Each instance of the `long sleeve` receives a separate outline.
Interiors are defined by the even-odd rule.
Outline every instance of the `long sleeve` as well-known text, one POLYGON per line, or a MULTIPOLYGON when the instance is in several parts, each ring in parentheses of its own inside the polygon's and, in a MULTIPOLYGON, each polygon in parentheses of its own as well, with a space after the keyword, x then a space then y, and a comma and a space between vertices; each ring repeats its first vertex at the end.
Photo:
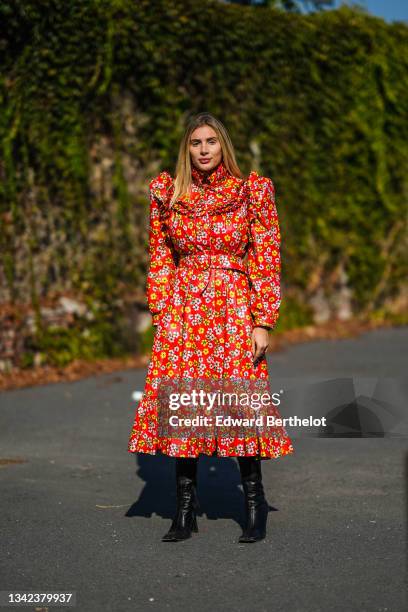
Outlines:
POLYGON ((177 263, 177 255, 171 241, 166 232, 163 220, 163 214, 165 201, 169 187, 172 181, 171 177, 167 172, 163 172, 150 182, 150 218, 149 241, 149 254, 150 260, 147 278, 147 298, 149 309, 152 315, 152 323, 156 326, 159 322, 162 312, 165 308, 171 289, 177 263))
POLYGON ((271 179, 260 176, 254 171, 248 176, 250 236, 247 261, 250 284, 250 308, 253 319, 255 325, 266 326, 273 329, 276 325, 278 319, 281 300, 281 291, 280 284, 281 264, 280 253, 281 237, 277 211, 275 203, 275 189, 271 179))

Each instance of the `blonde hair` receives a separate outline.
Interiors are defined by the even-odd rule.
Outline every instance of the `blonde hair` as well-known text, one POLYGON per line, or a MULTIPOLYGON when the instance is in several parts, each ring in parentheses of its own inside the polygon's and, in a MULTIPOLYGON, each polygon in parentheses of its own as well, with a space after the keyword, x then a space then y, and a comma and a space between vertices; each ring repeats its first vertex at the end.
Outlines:
POLYGON ((227 170, 234 176, 241 178, 242 174, 236 161, 234 149, 232 142, 226 129, 222 123, 209 113, 201 113, 190 118, 180 144, 176 169, 174 184, 174 192, 170 202, 170 208, 180 196, 190 192, 192 180, 191 168, 191 160, 189 148, 191 135, 196 128, 207 125, 213 128, 219 139, 222 151, 222 160, 227 170))

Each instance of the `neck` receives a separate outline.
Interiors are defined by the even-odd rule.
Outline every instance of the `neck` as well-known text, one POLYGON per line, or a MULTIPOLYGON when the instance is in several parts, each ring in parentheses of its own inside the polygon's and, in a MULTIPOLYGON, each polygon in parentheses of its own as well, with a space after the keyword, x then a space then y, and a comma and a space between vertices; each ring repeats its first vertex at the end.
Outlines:
POLYGON ((209 184, 214 186, 219 183, 223 181, 228 173, 222 159, 216 166, 208 170, 200 169, 195 166, 192 166, 192 178, 196 183, 206 185, 204 184, 209 184))

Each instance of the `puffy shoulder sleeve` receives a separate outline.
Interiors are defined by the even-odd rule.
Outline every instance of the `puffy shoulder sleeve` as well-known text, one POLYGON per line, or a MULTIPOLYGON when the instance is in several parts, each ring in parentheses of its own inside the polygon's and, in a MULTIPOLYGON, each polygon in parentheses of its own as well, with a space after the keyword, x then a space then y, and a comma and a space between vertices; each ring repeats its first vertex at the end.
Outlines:
POLYGON ((250 281, 250 307, 254 325, 265 326, 273 329, 276 325, 278 319, 281 300, 280 279, 281 268, 280 251, 281 239, 279 223, 275 200, 275 190, 272 180, 253 171, 249 175, 247 182, 249 226, 248 264, 248 273, 250 281))
POLYGON ((266 177, 260 176, 256 171, 252 171, 248 177, 247 181, 247 185, 249 197, 249 217, 251 221, 257 218, 267 228, 271 228, 273 224, 277 221, 277 215, 275 203, 275 190, 274 185, 271 179, 266 177))
POLYGON ((151 180, 149 185, 150 195, 151 199, 155 198, 159 204, 162 213, 168 212, 168 205, 171 198, 173 185, 173 179, 167 171, 162 171, 159 175, 155 177, 151 180))
POLYGON ((165 311, 170 294, 172 283, 174 279, 178 256, 171 240, 167 233, 164 221, 165 213, 168 209, 167 205, 170 198, 170 188, 173 182, 170 174, 164 171, 152 180, 149 185, 150 195, 149 253, 150 263, 147 278, 147 299, 152 318, 153 325, 158 325, 162 315, 165 311))

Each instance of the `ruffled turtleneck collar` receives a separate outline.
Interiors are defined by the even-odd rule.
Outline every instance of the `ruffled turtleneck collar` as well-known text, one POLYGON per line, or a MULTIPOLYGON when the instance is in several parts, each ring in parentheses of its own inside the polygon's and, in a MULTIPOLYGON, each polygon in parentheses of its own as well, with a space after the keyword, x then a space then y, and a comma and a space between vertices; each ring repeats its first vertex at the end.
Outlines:
POLYGON ((221 161, 216 167, 209 171, 205 171, 197 168, 193 165, 191 170, 192 178, 193 182, 198 185, 201 186, 209 185, 213 187, 218 185, 224 181, 229 175, 229 173, 223 161, 221 161))
POLYGON ((174 181, 169 173, 165 172, 160 175, 162 188, 159 199, 162 206, 163 217, 168 218, 171 210, 193 218, 206 214, 214 215, 229 212, 236 209, 242 205, 242 199, 238 196, 242 181, 231 175, 222 160, 215 168, 208 172, 202 171, 192 165, 192 183, 197 189, 193 190, 191 196, 185 196, 178 199, 170 206, 170 201, 174 191, 174 181))

